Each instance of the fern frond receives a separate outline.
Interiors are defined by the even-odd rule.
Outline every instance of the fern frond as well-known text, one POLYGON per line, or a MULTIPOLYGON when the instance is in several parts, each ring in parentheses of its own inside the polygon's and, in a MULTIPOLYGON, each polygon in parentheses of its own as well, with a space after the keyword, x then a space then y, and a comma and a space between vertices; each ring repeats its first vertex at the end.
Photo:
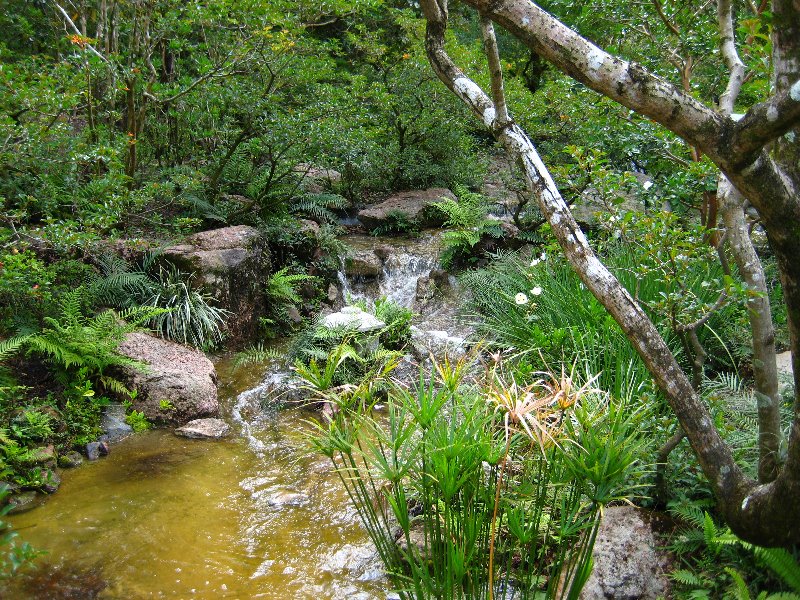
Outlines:
POLYGON ((800 565, 791 553, 782 548, 767 548, 752 546, 753 553, 782 579, 794 592, 800 593, 800 565))
POLYGON ((740 573, 730 567, 726 567, 724 570, 731 576, 733 582, 729 589, 728 595, 726 597, 736 600, 751 600, 750 592, 746 583, 740 573))
POLYGON ((688 587, 694 586, 699 587, 704 587, 708 585, 707 581, 694 573, 686 569, 680 569, 670 573, 669 576, 675 582, 688 587))
POLYGON ((29 335, 25 335, 23 336, 17 336, 3 340, 0 340, 0 362, 5 361, 18 351, 19 348, 22 347, 31 336, 29 335))
POLYGON ((266 362, 270 360, 280 360, 286 356, 274 348, 265 348, 262 343, 257 345, 250 347, 236 354, 234 360, 234 370, 245 367, 266 362))

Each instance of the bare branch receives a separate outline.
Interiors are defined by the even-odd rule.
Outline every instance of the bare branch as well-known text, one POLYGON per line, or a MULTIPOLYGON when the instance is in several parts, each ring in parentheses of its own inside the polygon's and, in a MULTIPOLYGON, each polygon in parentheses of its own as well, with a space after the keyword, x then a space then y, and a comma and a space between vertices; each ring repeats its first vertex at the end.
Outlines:
POLYGON ((489 67, 491 82, 492 95, 497 113, 497 117, 498 125, 502 126, 509 122, 509 116, 507 108, 503 86, 503 81, 502 68, 499 56, 499 52, 493 25, 490 19, 481 16, 481 28, 483 36, 485 50, 489 67))
POLYGON ((62 7, 55 1, 53 1, 54 7, 60 12, 64 19, 66 24, 72 29, 74 33, 84 39, 84 46, 92 53, 99 58, 106 64, 110 64, 109 60, 98 51, 90 44, 85 39, 81 32, 70 17, 63 7, 62 7))
POLYGON ((765 145, 781 136, 800 124, 800 79, 787 90, 774 96, 767 101, 754 105, 736 125, 732 141, 732 146, 736 151, 745 155, 760 151, 765 145))
POLYGON ((680 37, 681 33, 677 27, 665 14, 659 0, 651 0, 661 20, 674 35, 680 37))

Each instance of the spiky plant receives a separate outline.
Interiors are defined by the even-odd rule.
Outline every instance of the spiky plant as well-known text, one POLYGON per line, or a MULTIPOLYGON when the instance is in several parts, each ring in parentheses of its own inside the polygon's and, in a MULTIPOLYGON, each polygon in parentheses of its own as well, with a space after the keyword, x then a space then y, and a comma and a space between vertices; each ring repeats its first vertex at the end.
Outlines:
POLYGON ((160 267, 149 296, 144 300, 143 305, 164 309, 148 321, 148 325, 163 337, 182 343, 201 348, 216 344, 222 340, 225 321, 230 312, 226 310, 212 305, 213 297, 190 286, 193 275, 184 275, 176 266, 160 267))

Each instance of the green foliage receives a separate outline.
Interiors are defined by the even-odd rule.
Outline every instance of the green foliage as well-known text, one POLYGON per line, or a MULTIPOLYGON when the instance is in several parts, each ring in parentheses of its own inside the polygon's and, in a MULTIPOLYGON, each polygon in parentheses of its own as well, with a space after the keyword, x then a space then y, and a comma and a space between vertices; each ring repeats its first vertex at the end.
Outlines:
POLYGON ((141 311, 149 314, 149 318, 140 320, 164 338, 200 348, 212 348, 223 339, 223 330, 230 311, 214 306, 214 298, 191 285, 194 274, 187 274, 171 263, 159 260, 159 253, 149 253, 143 260, 139 268, 133 269, 130 264, 121 259, 107 256, 100 259, 102 274, 89 284, 88 291, 98 300, 108 305, 141 311))
POLYGON ((143 412, 135 410, 131 410, 125 417, 125 422, 131 426, 135 432, 140 432, 148 430, 151 426, 151 424, 143 412))
POLYGON ((670 504, 670 511, 686 525, 674 535, 670 547, 687 567, 673 571, 670 576, 678 586, 678 598, 711 597, 727 597, 763 600, 793 599, 800 598, 800 564, 796 555, 782 548, 765 548, 752 545, 739 539, 726 527, 719 527, 700 503, 683 501, 670 504))
POLYGON ((8 487, 3 484, 0 487, 0 580, 8 579, 29 565, 39 556, 44 553, 36 550, 26 542, 19 543, 18 534, 3 518, 12 509, 11 505, 5 503, 9 494, 8 487))
POLYGON ((235 354, 234 362, 234 369, 238 369, 267 362, 273 360, 278 360, 283 358, 285 354, 274 348, 269 348, 260 343, 235 354))
POLYGON ((154 311, 150 309, 134 308, 117 313, 111 310, 104 311, 92 317, 85 317, 81 307, 82 289, 62 295, 59 318, 45 317, 46 326, 39 332, 28 337, 25 344, 30 352, 46 356, 55 368, 65 375, 84 369, 88 377, 95 379, 111 390, 123 393, 127 391, 123 384, 107 373, 113 367, 126 367, 141 368, 140 363, 119 354, 116 350, 127 332, 132 331, 143 321, 152 317, 154 311))
POLYGON ((416 235, 419 231, 418 225, 410 219, 408 213, 397 209, 392 209, 387 212, 383 221, 379 226, 373 229, 370 233, 374 236, 403 235, 416 235))
POLYGON ((474 255, 474 249, 484 237, 499 239, 503 236, 503 231, 498 220, 487 218, 490 206, 488 199, 479 194, 473 193, 462 187, 456 187, 457 200, 445 198, 438 202, 434 203, 434 207, 445 215, 446 219, 445 225, 448 229, 443 236, 444 248, 441 259, 442 265, 446 268, 465 262, 474 262, 478 257, 474 255))
POLYGON ((411 340, 411 323, 414 316, 413 311, 394 302, 385 297, 381 297, 375 301, 374 314, 378 319, 387 325, 381 330, 379 338, 381 344, 385 347, 391 350, 401 350, 406 347, 411 340))
POLYGON ((324 396, 339 407, 330 423, 318 425, 313 445, 332 460, 401 598, 465 597, 472 598, 501 597, 511 586, 521 598, 575 598, 591 572, 591 555, 601 502, 626 494, 622 483, 631 466, 623 448, 615 445, 636 439, 635 425, 623 437, 608 436, 600 422, 587 407, 572 439, 560 426, 574 418, 569 409, 587 393, 587 388, 574 389, 565 377, 523 388, 517 386, 463 381, 464 363, 437 364, 438 381, 421 373, 417 386, 409 389, 397 386, 390 389, 385 415, 372 416, 373 397, 368 388, 358 387, 344 404, 337 393, 324 396), (596 434, 599 446, 603 434, 606 455, 619 456, 618 468, 598 470, 594 450, 581 451, 596 434), (595 473, 594 486, 580 476, 587 472, 595 473), (527 420, 541 436, 519 425, 527 420))
POLYGON ((142 306, 158 309, 158 313, 151 317, 146 323, 162 337, 200 348, 212 347, 223 339, 223 328, 230 311, 212 305, 213 298, 191 286, 192 275, 186 275, 174 266, 160 268, 157 275, 149 286, 149 296, 144 299, 142 306))

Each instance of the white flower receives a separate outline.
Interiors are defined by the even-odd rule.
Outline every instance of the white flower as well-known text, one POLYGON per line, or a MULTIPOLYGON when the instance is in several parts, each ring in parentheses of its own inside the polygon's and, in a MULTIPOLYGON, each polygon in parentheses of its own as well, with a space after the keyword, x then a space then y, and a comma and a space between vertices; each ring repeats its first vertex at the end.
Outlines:
POLYGON ((653 182, 649 180, 643 183, 643 187, 645 191, 649 190, 653 185, 653 182))
POLYGON ((546 259, 546 254, 545 252, 542 252, 541 256, 540 254, 540 259, 541 261, 545 261, 546 259))
POLYGON ((539 286, 537 286, 530 290, 530 293, 534 296, 538 296, 542 294, 542 288, 539 286))
POLYGON ((526 294, 525 294, 521 292, 517 293, 515 297, 515 301, 517 305, 522 305, 526 304, 530 301, 529 300, 526 294))
POLYGON ((530 266, 531 267, 536 267, 541 261, 540 259, 536 258, 535 258, 531 261, 530 266))

